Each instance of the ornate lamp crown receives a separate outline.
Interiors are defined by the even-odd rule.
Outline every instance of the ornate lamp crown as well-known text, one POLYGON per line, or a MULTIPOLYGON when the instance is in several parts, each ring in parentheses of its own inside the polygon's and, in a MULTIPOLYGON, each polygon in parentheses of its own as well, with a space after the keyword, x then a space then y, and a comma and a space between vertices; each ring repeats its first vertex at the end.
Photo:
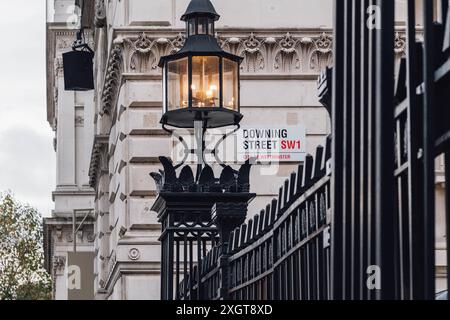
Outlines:
POLYGON ((212 18, 216 21, 219 20, 220 16, 216 11, 210 0, 192 0, 188 6, 188 7, 185 13, 181 18, 182 21, 187 21, 191 18, 199 15, 203 15, 208 16, 212 18))

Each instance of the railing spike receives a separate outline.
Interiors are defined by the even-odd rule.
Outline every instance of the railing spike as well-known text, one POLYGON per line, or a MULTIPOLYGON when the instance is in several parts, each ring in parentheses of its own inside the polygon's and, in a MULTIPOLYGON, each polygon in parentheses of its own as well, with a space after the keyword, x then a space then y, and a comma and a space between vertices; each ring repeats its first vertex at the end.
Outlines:
POLYGON ((253 219, 250 219, 248 222, 246 238, 246 241, 245 241, 247 245, 251 243, 252 238, 253 226, 253 219))
POLYGON ((226 191, 230 191, 232 187, 236 185, 236 180, 233 169, 229 166, 226 166, 222 171, 221 176, 220 174, 219 182, 222 188, 226 190, 226 191))
POLYGON ((271 206, 269 203, 266 207, 264 217, 264 231, 268 231, 270 224, 270 218, 271 206))
POLYGON ((273 199, 271 203, 270 220, 270 226, 273 226, 277 218, 278 203, 277 199, 273 199))
POLYGON ((252 238, 254 240, 256 240, 258 235, 258 230, 259 222, 260 218, 258 213, 253 219, 254 219, 253 231, 252 238))
POLYGON ((295 199, 295 192, 297 181, 297 174, 294 172, 292 172, 290 176, 289 183, 289 202, 292 203, 295 199))
POLYGON ((245 245, 246 234, 247 230, 247 226, 246 224, 242 224, 240 228, 240 232, 239 243, 238 248, 240 249, 244 247, 245 245))
POLYGON ((242 165, 239 171, 238 176, 237 182, 238 186, 238 192, 247 192, 249 191, 249 187, 251 164, 250 165, 248 161, 243 165, 242 165))
POLYGON ((325 164, 326 166, 326 162, 331 159, 332 153, 332 138, 330 134, 326 139, 325 150, 325 164))
POLYGON ((311 180, 313 167, 313 157, 309 154, 307 155, 306 155, 303 168, 303 173, 302 190, 306 190, 305 189, 310 187, 312 182, 311 180))
POLYGON ((200 189, 204 192, 209 192, 211 187, 215 184, 215 178, 214 173, 211 167, 207 165, 202 169, 199 180, 199 185, 200 189))
POLYGON ((278 203, 277 210, 277 216, 281 216, 282 215, 282 211, 284 207, 283 204, 284 203, 283 198, 283 187, 280 187, 279 191, 277 205, 278 203))
POLYGON ((161 156, 159 159, 164 169, 164 182, 167 183, 172 184, 176 182, 177 181, 176 174, 172 161, 169 158, 161 156))
POLYGON ((190 166, 184 166, 181 171, 178 179, 180 183, 183 188, 183 191, 191 191, 195 183, 194 176, 193 172, 190 166))
POLYGON ((238 226, 236 229, 235 227, 234 236, 233 245, 232 250, 233 252, 237 250, 238 249, 240 234, 240 229, 238 226))
POLYGON ((289 186, 290 182, 289 179, 286 179, 284 183, 283 190, 283 207, 286 208, 287 208, 290 201, 289 194, 289 190, 290 190, 289 186))
POLYGON ((322 167, 322 163, 324 150, 323 146, 318 145, 316 149, 316 154, 314 160, 314 170, 312 174, 312 180, 315 181, 319 179, 323 176, 321 168, 322 167))
POLYGON ((301 164, 298 166, 297 173, 297 178, 295 194, 297 198, 298 197, 302 194, 303 190, 302 186, 303 180, 303 176, 304 166, 305 165, 301 164))
POLYGON ((233 252, 233 248, 235 233, 236 232, 232 231, 231 232, 229 236, 228 248, 227 253, 231 253, 233 252))
POLYGON ((261 211, 259 215, 260 218, 259 219, 258 229, 257 232, 258 236, 262 236, 263 235, 264 223, 265 214, 265 210, 261 210, 261 211))

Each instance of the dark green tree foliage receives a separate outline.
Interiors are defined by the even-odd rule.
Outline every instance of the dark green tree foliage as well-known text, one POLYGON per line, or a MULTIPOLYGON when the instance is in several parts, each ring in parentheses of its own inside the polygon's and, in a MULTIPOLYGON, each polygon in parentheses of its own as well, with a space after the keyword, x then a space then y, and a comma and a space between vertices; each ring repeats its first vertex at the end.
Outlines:
POLYGON ((33 208, 27 205, 23 205, 16 200, 11 193, 0 193, 0 300, 35 300, 50 299, 52 287, 50 277, 43 267, 43 225, 41 215, 33 208))

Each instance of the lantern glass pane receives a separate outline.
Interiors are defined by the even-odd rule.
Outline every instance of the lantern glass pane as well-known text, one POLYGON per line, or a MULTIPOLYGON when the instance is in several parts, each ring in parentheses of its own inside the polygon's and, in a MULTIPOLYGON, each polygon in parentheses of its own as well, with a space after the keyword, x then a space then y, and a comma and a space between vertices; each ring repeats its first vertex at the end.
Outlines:
POLYGON ((192 107, 219 107, 220 86, 219 75, 219 57, 209 56, 194 56, 192 59, 192 107))
POLYGON ((214 20, 210 19, 208 21, 208 34, 212 36, 214 36, 214 31, 215 33, 214 26, 214 20))
POLYGON ((196 22, 195 18, 188 20, 188 36, 196 35, 195 34, 195 28, 196 22))
POLYGON ((239 66, 237 62, 224 58, 223 61, 223 103, 224 107, 231 110, 238 111, 238 88, 239 84, 238 73, 238 68, 239 66))
POLYGON ((198 18, 198 33, 199 35, 203 34, 207 34, 208 20, 206 17, 202 17, 198 18))
POLYGON ((181 59, 167 63, 168 73, 168 111, 184 108, 188 108, 188 58, 181 59))

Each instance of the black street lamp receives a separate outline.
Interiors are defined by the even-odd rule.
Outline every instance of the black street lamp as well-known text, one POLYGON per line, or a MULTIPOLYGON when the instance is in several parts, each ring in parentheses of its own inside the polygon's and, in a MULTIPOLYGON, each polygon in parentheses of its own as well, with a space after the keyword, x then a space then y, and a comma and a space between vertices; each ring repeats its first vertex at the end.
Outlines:
MULTIPOLYGON (((239 128, 239 124, 243 117, 240 113, 239 94, 239 69, 242 58, 223 51, 214 36, 215 22, 220 18, 209 0, 192 0, 181 19, 186 22, 187 39, 185 45, 178 53, 161 58, 159 65, 163 70, 163 81, 164 113, 161 120, 164 130, 174 133, 165 126, 180 128, 194 128, 197 150, 190 150, 182 137, 178 136, 185 149, 185 156, 181 164, 174 166, 169 158, 159 157, 164 169, 150 174, 157 185, 158 196, 151 210, 158 213, 158 219, 162 227, 161 240, 161 298, 165 300, 180 299, 203 299, 203 285, 200 280, 208 265, 204 263, 206 251, 213 246, 219 260, 225 261, 226 251, 230 231, 245 220, 248 203, 257 195, 250 193, 250 165, 247 161, 237 172, 224 164, 218 159, 216 149, 220 143, 239 128), (213 170, 204 161, 205 148, 204 135, 207 129, 224 127, 233 125, 237 127, 234 131, 223 136, 213 149, 207 151, 214 155, 218 163, 224 167, 219 178, 215 177, 213 170), (183 165, 189 153, 195 153, 198 159, 196 179, 190 165, 185 165, 177 177, 176 169, 183 165)), ((225 274, 213 281, 219 288, 225 288, 229 277, 225 274)))
POLYGON ((159 64, 163 71, 163 97, 164 113, 161 120, 161 124, 181 128, 194 128, 194 122, 201 121, 203 128, 216 128, 239 124, 242 118, 239 103, 239 67, 243 58, 226 52, 221 49, 214 34, 215 30, 215 23, 220 17, 209 0, 192 0, 181 20, 186 22, 187 41, 180 51, 172 55, 162 57, 159 64))

